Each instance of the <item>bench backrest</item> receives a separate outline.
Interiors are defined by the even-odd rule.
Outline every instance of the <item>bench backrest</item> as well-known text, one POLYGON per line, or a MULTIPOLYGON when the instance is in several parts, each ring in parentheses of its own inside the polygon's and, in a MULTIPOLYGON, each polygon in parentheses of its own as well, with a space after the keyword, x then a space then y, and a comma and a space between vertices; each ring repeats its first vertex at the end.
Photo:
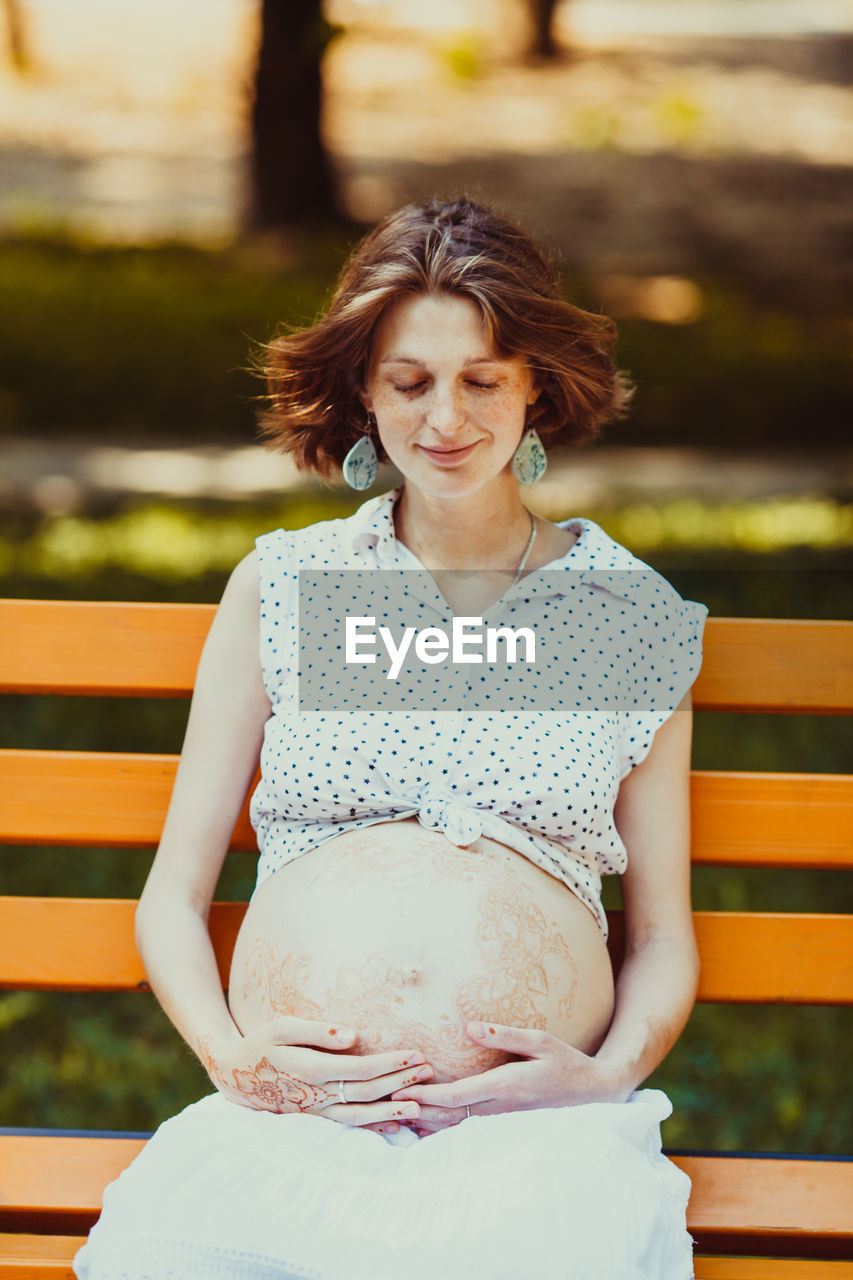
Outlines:
MULTIPOLYGON (((186 697, 191 693, 200 650, 214 611, 213 606, 0 600, 0 693, 186 697)), ((169 755, 0 749, 0 843, 153 848, 159 837, 177 762, 169 755)), ((853 775, 710 771, 692 772, 692 859, 696 865, 849 868, 853 859, 853 775)), ((706 624, 704 665, 694 690, 694 709, 750 712, 849 714, 853 706, 853 623, 711 618, 706 624)), ((700 1001, 853 1004, 853 916, 837 913, 699 912, 695 916, 702 963, 700 1001)), ((148 989, 133 935, 134 900, 0 897, 0 988, 115 991, 148 989)), ((747 1161, 695 1162, 681 1160, 695 1180, 690 1229, 704 1238, 754 1230, 756 1172, 747 1161)), ((764 1238, 823 1233, 828 1241, 852 1231, 842 1201, 849 1192, 849 1171, 817 1177, 811 1208, 801 1193, 787 1206, 783 1161, 766 1161, 779 1167, 761 1177, 774 1183, 777 1208, 761 1229, 764 1238)), ((208 921, 224 986, 245 903, 215 902, 208 921)), ((234 829, 233 849, 256 851, 246 809, 234 829)), ((611 913, 613 951, 617 964, 621 933, 619 913, 611 913)))

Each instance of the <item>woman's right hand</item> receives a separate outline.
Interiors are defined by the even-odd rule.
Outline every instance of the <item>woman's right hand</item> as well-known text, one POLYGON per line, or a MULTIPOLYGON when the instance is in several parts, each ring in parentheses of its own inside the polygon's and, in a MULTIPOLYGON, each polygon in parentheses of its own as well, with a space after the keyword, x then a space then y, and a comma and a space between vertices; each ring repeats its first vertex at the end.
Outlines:
POLYGON ((258 1110, 317 1113, 333 1120, 382 1132, 396 1132, 402 1119, 418 1119, 421 1110, 417 1103, 390 1101, 391 1092, 429 1079, 433 1073, 421 1052, 411 1049, 357 1056, 340 1052, 358 1043, 356 1031, 284 1014, 237 1039, 199 1038, 198 1054, 214 1086, 233 1102, 258 1110), (338 1083, 344 1081, 347 1103, 339 1102, 338 1083))

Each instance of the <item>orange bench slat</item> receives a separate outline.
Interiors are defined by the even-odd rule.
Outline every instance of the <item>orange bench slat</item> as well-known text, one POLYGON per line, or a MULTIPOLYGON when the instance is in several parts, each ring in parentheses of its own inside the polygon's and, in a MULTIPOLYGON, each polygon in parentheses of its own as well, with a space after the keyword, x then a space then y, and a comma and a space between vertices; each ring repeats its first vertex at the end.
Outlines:
POLYGON ((853 711, 853 622, 788 619, 710 618, 706 621, 703 665, 694 689, 695 709, 843 714, 853 711))
MULTIPOLYGON (((707 1001, 853 1004, 853 916, 826 914, 695 912, 694 916, 702 964, 698 999, 707 1001)), ((11 896, 0 898, 0 987, 97 991, 145 989, 145 973, 135 947, 133 921, 136 902, 131 899, 76 899, 11 896)), ((212 905, 208 923, 224 985, 227 981, 231 954, 247 904, 219 902, 212 905)), ((621 914, 613 911, 610 916, 614 953, 618 954, 621 914)))
POLYGON ((694 912, 694 918, 701 963, 698 999, 702 1001, 838 1004, 853 1004, 853 915, 813 913, 694 912))
POLYGON ((751 1258, 717 1257, 694 1255, 694 1280, 853 1280, 853 1262, 842 1261, 775 1258, 751 1258))
POLYGON ((144 1147, 146 1139, 61 1135, 16 1135, 0 1134, 0 1224, 12 1214, 46 1214, 60 1210, 81 1217, 81 1228, 92 1214, 100 1211, 104 1188, 124 1170, 144 1147))
MULTIPOLYGON (((36 751, 0 749, 0 842, 153 848, 159 841, 177 766, 177 756, 126 753, 36 751)), ((838 868, 853 867, 853 776, 696 771, 691 775, 692 855, 695 863, 710 864, 838 868)), ((257 847, 249 819, 247 800, 234 831, 231 848, 256 852, 257 847)))
MULTIPOLYGON (((18 1234, 0 1237, 0 1280, 74 1280, 70 1262, 85 1241, 85 1236, 46 1236, 18 1234)), ((745 1259, 696 1255, 694 1259, 694 1280, 853 1280, 853 1262, 792 1259, 745 1259)))
MULTIPOLYGON (((853 1202, 853 1162, 827 1160, 765 1159, 722 1156, 675 1155, 671 1159, 691 1177, 692 1185, 687 1224, 692 1232, 716 1233, 743 1232, 755 1235, 757 1246, 762 1237, 794 1239, 805 1236, 836 1240, 853 1238, 850 1206, 853 1202)), ((142 1149, 145 1139, 40 1135, 0 1135, 0 1225, 13 1214, 48 1214, 61 1209, 84 1219, 100 1211, 104 1187, 119 1175, 142 1149)))
POLYGON ((192 689, 202 646, 216 609, 209 605, 2 599, 0 603, 0 692, 175 696, 187 696, 192 689))
MULTIPOLYGON (((0 749, 0 842, 26 844, 137 848, 154 848, 159 843, 179 758, 173 755, 0 749)), ((258 852, 249 817, 248 797, 233 832, 230 848, 258 852)))
MULTIPOLYGON (((216 607, 210 605, 24 600, 0 599, 0 692, 94 693, 185 697, 191 692, 200 651, 216 607)), ((705 659, 693 693, 696 709, 765 710, 838 713, 853 710, 853 622, 829 620, 708 618, 705 630, 705 659)))
POLYGON ((691 1178, 692 1188, 688 1212, 688 1225, 691 1231, 708 1235, 738 1233, 753 1235, 758 1239, 763 1236, 795 1238, 804 1236, 853 1240, 853 1162, 845 1161, 713 1156, 676 1155, 670 1158, 691 1178))
MULTIPOLYGON (((0 988, 110 991, 149 990, 144 969, 135 947, 134 928, 135 899, 94 899, 11 896, 0 898, 0 988)), ((207 923, 218 961, 224 988, 227 982, 231 955, 246 908, 246 903, 213 903, 207 923)))
POLYGON ((709 771, 693 771, 691 778, 691 853, 694 864, 787 867, 853 868, 853 776, 842 774, 817 774, 709 771))
POLYGON ((75 1255, 85 1242, 85 1235, 40 1235, 17 1233, 0 1236, 0 1280, 74 1280, 71 1263, 75 1255))

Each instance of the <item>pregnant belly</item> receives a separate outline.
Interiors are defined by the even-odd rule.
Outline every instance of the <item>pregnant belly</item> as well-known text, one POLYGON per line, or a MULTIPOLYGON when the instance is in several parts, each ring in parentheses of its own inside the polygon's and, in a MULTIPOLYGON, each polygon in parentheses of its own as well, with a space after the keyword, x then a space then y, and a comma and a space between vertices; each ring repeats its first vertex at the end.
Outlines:
POLYGON ((454 1080, 512 1060, 511 1055, 475 1045, 464 1030, 472 1018, 545 1030, 586 1052, 593 1052, 604 1037, 613 1012, 613 977, 606 946, 592 914, 564 885, 506 846, 482 837, 466 849, 453 845, 443 834, 426 830, 413 818, 345 833, 279 869, 258 888, 244 918, 232 958, 228 1003, 237 1026, 245 1034, 282 1013, 355 1027, 361 1036, 356 1051, 363 1054, 395 1049, 419 1049, 434 1068, 436 1081, 454 1080))

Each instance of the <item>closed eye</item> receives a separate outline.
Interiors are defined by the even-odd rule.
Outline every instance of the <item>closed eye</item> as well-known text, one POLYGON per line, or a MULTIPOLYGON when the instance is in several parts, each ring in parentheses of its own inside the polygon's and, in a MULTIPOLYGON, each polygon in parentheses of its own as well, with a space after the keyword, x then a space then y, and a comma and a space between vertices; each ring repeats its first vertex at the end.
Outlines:
MULTIPOLYGON (((423 390, 428 384, 428 380, 422 380, 415 383, 405 384, 393 383, 394 389, 400 393, 410 395, 423 390)), ((496 389, 500 383, 496 382, 484 382, 471 379, 467 380, 469 386, 483 391, 496 389)))

